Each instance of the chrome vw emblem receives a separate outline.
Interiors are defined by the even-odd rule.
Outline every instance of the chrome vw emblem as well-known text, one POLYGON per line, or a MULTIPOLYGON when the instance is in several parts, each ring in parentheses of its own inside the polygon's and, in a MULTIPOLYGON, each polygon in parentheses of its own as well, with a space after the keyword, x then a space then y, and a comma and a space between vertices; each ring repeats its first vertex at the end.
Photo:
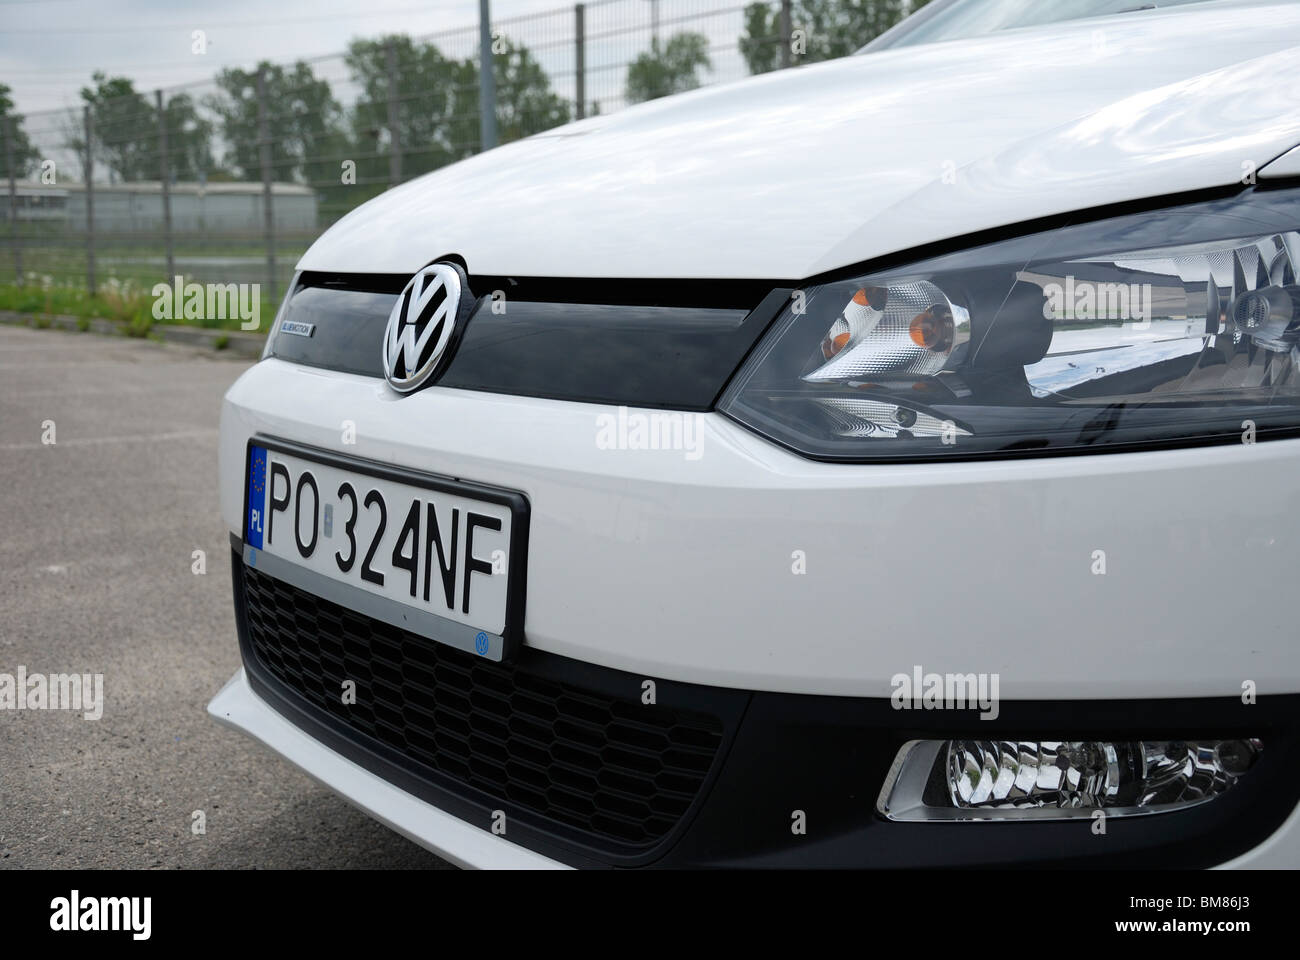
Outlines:
POLYGON ((454 267, 444 263, 434 263, 419 271, 406 286, 392 309, 387 324, 383 347, 383 362, 386 379, 394 389, 404 392, 414 390, 425 382, 433 371, 446 348, 455 325, 462 289, 460 275, 454 267))

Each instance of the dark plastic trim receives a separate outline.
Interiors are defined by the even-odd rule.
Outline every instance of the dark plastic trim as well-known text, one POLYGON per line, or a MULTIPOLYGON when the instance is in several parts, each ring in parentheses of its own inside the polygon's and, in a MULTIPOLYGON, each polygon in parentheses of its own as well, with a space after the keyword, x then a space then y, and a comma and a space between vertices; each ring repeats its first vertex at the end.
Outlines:
POLYGON ((509 825, 509 840, 564 863, 582 867, 642 867, 653 863, 674 845, 703 806, 721 770, 749 700, 748 692, 695 685, 626 673, 525 647, 515 661, 534 675, 637 703, 643 679, 655 679, 657 704, 717 717, 722 726, 722 739, 713 762, 694 801, 670 833, 652 845, 641 847, 609 841, 597 846, 580 831, 414 763, 389 746, 360 737, 335 717, 324 715, 296 693, 285 688, 260 664, 249 642, 240 537, 231 534, 232 570, 237 631, 243 664, 253 690, 276 711, 325 746, 411 794, 468 823, 490 831, 493 811, 505 810, 509 825))

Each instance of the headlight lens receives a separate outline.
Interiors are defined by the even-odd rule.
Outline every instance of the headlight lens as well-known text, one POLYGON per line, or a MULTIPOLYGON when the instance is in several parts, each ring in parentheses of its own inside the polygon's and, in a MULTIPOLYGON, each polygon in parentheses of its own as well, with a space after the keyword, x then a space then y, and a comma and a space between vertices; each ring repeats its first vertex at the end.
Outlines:
POLYGON ((722 398, 721 410, 774 440, 815 458, 860 460, 1073 452, 1159 444, 1237 441, 1281 435, 1300 428, 1300 201, 1295 190, 1118 218, 997 243, 901 268, 799 290, 722 398))

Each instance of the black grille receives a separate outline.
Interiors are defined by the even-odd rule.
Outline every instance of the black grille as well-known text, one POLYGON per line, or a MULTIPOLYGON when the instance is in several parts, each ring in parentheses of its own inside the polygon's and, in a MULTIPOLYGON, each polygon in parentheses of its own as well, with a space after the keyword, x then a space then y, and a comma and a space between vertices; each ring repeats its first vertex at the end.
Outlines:
MULTIPOLYGON (((584 402, 700 411, 711 409, 730 378, 794 291, 767 281, 535 278, 474 276, 466 279, 455 329, 433 382, 460 389, 584 402), (509 317, 501 317, 488 293, 509 290, 509 317), (611 361, 611 343, 634 362, 611 361)), ((380 350, 388 317, 411 275, 339 275, 306 272, 284 304, 284 319, 314 325, 312 337, 273 335, 269 348, 275 357, 295 363, 383 379, 380 350)))
POLYGON ((274 679, 355 733, 393 748, 414 764, 602 840, 647 847, 662 839, 682 817, 701 788, 722 740, 722 725, 716 718, 612 697, 527 672, 521 666, 492 663, 356 613, 242 565, 247 639, 258 661, 274 679), (357 703, 344 706, 341 695, 343 680, 356 682, 357 703))

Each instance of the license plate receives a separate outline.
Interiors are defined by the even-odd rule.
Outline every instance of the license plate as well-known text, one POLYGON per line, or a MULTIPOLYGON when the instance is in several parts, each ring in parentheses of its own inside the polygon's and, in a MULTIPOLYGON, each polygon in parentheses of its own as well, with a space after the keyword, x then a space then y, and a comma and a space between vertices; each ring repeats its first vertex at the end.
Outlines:
POLYGON ((264 573, 362 614, 498 662, 514 654, 521 638, 528 505, 522 493, 410 471, 258 437, 248 445, 244 542, 244 562, 264 573))

